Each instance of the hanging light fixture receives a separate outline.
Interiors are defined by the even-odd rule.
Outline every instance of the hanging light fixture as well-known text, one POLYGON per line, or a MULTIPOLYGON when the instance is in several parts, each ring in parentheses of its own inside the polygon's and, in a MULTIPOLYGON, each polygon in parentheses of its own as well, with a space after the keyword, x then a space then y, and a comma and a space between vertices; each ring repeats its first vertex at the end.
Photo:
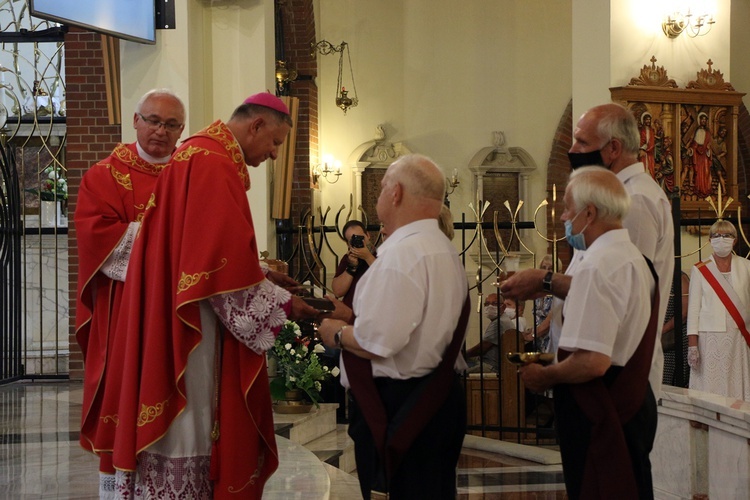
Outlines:
POLYGON ((349 48, 347 43, 342 41, 340 45, 336 46, 325 40, 315 43, 311 44, 312 51, 311 55, 318 53, 322 55, 327 55, 335 53, 339 54, 338 74, 335 100, 337 107, 341 108, 345 115, 349 108, 358 106, 358 98, 353 73, 349 48), (344 85, 343 77, 344 55, 346 51, 347 59, 349 65, 353 96, 349 96, 349 92, 344 85))
POLYGON ((291 67, 287 67, 287 62, 285 54, 284 37, 284 22, 283 15, 287 5, 285 1, 276 1, 275 6, 275 45, 276 65, 275 69, 276 89, 276 96, 282 96, 289 95, 290 87, 290 83, 296 80, 298 76, 297 70, 291 67))

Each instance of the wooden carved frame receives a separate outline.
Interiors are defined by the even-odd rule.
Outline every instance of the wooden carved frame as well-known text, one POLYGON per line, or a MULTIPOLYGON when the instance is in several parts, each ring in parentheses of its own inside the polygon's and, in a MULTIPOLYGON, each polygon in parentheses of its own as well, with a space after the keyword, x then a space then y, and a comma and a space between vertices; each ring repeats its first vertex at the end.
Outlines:
POLYGON ((676 88, 673 81, 666 78, 666 72, 660 67, 660 83, 644 84, 643 74, 655 74, 655 57, 651 66, 644 66, 639 79, 634 78, 629 86, 610 88, 613 101, 621 103, 631 110, 638 121, 641 132, 641 160, 670 197, 680 196, 682 210, 711 209, 706 197, 718 198, 720 188, 723 200, 730 196, 735 200, 729 208, 734 210, 739 203, 737 177, 738 113, 744 94, 735 91, 724 79, 720 71, 711 69, 712 62, 708 60, 708 70, 701 70, 696 81, 690 82, 685 89, 676 88))

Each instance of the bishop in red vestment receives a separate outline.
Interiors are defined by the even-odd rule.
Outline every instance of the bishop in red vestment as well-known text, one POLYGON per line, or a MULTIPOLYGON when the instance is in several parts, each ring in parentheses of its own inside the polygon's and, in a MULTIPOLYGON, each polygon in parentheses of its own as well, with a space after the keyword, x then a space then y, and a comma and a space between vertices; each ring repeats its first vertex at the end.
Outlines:
POLYGON ((278 285, 295 285, 294 281, 261 267, 247 195, 250 184, 246 164, 256 166, 268 158, 275 158, 292 125, 285 105, 270 93, 252 96, 236 110, 227 124, 217 121, 185 141, 158 182, 134 245, 123 303, 129 314, 119 317, 113 350, 120 355, 112 359, 111 381, 121 382, 121 389, 104 394, 100 428, 113 449, 113 462, 117 472, 117 493, 120 498, 135 496, 202 498, 261 498, 264 484, 278 465, 265 355, 287 317, 313 317, 318 312, 278 285))

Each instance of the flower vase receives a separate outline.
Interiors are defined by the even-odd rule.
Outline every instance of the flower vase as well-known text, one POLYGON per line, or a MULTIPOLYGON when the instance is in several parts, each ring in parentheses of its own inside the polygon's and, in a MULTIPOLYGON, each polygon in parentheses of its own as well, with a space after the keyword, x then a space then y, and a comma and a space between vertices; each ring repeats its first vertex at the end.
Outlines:
POLYGON ((306 400, 304 391, 300 390, 290 390, 285 392, 285 399, 276 401, 273 406, 275 412, 281 414, 298 414, 309 413, 314 405, 306 400))
POLYGON ((57 226, 63 228, 67 228, 68 226, 67 207, 67 203, 63 201, 57 200, 57 226))
POLYGON ((43 201, 43 199, 40 203, 40 224, 42 228, 56 227, 59 208, 55 201, 43 201))

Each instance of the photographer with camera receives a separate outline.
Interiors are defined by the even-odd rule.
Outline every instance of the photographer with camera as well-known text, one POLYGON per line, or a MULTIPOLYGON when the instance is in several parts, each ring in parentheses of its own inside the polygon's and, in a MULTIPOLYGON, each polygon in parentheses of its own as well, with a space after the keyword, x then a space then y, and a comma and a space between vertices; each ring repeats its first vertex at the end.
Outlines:
POLYGON ((331 284, 332 290, 337 297, 341 297, 344 304, 351 308, 357 282, 361 277, 374 262, 376 258, 375 251, 370 249, 370 240, 369 235, 363 223, 357 220, 349 220, 343 228, 343 234, 347 242, 348 248, 347 254, 342 257, 331 284))

